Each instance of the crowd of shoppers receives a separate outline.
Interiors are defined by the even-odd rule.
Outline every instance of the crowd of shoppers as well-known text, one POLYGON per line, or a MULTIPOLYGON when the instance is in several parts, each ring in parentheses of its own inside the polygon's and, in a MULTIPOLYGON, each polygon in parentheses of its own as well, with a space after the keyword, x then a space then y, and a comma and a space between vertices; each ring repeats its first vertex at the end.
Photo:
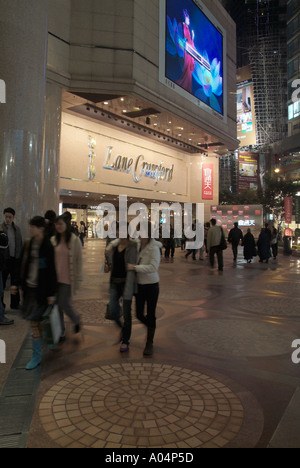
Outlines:
MULTIPOLYGON (((276 260, 278 253, 278 240, 279 238, 277 229, 266 224, 261 230, 257 243, 249 227, 245 236, 236 221, 228 236, 228 243, 231 244, 234 264, 237 262, 238 249, 239 245, 243 246, 244 259, 250 264, 257 255, 260 263, 266 262, 267 263, 272 256, 276 260)), ((203 249, 209 258, 211 267, 214 267, 215 259, 217 255, 218 267, 219 271, 223 271, 223 251, 227 248, 224 231, 221 226, 217 226, 216 219, 212 219, 209 223, 205 223, 204 230, 204 246, 200 251, 200 260, 203 260, 203 249)), ((197 251, 188 251, 185 255, 186 260, 191 253, 195 261, 197 251)))
MULTIPOLYGON (((75 231, 70 212, 57 217, 53 211, 47 211, 44 217, 36 216, 29 221, 30 239, 23 243, 21 231, 15 223, 15 210, 7 207, 4 211, 4 221, 0 228, 0 326, 14 325, 14 321, 5 316, 4 290, 10 277, 10 309, 18 309, 20 302, 20 289, 23 293, 22 308, 24 318, 30 321, 32 330, 32 357, 25 369, 33 370, 41 363, 43 338, 43 317, 48 308, 56 304, 59 310, 61 329, 60 341, 65 341, 65 331, 64 314, 68 316, 74 325, 74 332, 78 334, 81 329, 81 318, 72 305, 72 298, 79 289, 82 279, 82 249, 87 230, 82 222, 79 230, 75 231)), ((164 245, 166 261, 173 260, 176 244, 173 233, 163 244, 151 238, 150 232, 148 237, 136 240, 115 238, 108 243, 106 250, 106 260, 110 273, 110 297, 108 307, 112 318, 120 330, 120 353, 129 352, 132 329, 132 305, 135 297, 136 313, 137 319, 146 327, 147 333, 146 343, 143 354, 152 357, 154 339, 156 328, 156 312, 159 295, 159 269, 164 245)), ((244 237, 236 222, 228 237, 228 243, 232 245, 233 260, 236 264, 239 244, 243 246, 245 259, 249 264, 258 254, 260 262, 268 262, 272 254, 275 260, 278 254, 278 231, 266 225, 261 231, 257 243, 249 228, 244 237)), ((223 252, 227 247, 224 230, 213 218, 210 223, 205 223, 204 236, 204 244, 200 251, 200 260, 204 260, 204 251, 209 259, 210 265, 214 267, 216 256, 219 272, 224 270, 223 252)), ((197 251, 191 250, 184 255, 187 260, 190 254, 195 261, 197 251)), ((183 251, 187 239, 183 238, 180 245, 183 251)))

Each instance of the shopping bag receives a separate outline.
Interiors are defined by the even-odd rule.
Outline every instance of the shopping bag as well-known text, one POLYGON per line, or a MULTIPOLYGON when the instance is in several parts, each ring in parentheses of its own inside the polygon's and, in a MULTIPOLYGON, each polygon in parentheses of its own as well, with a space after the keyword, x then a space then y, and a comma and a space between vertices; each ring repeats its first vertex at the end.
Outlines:
POLYGON ((56 345, 59 343, 62 333, 62 327, 60 315, 58 305, 56 304, 48 307, 43 317, 43 321, 44 339, 48 345, 56 345))

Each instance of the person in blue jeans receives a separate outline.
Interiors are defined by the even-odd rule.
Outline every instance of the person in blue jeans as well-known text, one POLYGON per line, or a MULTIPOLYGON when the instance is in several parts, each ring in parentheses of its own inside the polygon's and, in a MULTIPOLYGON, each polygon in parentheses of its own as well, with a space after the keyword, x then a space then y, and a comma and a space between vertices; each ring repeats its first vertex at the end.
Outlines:
POLYGON ((132 315, 131 311, 133 295, 135 294, 136 284, 136 279, 133 271, 128 271, 127 266, 130 263, 136 263, 138 254, 137 249, 137 244, 133 241, 127 238, 128 239, 116 239, 110 243, 106 250, 106 255, 111 268, 110 289, 110 302, 109 300, 110 315, 121 330, 121 343, 120 352, 123 353, 128 351, 130 342, 132 327, 132 315), (120 313, 120 299, 123 298, 123 316, 124 320, 122 324, 120 313))
POLYGON ((2 272, 4 265, 4 253, 5 251, 8 247, 8 236, 4 233, 1 224, 0 226, 0 326, 5 326, 12 325, 14 324, 14 320, 10 320, 5 317, 5 307, 4 309, 2 298, 4 294, 2 272))

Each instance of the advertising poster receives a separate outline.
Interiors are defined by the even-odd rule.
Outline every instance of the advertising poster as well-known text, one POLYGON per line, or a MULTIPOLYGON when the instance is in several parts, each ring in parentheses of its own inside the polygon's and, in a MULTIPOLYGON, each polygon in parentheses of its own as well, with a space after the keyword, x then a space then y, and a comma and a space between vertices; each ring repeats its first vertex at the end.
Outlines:
POLYGON ((234 223, 238 222, 239 227, 242 231, 245 236, 249 227, 255 238, 258 238, 261 231, 261 229, 264 225, 263 220, 263 205, 248 205, 250 206, 236 205, 232 206, 228 205, 221 205, 223 206, 211 207, 211 217, 217 219, 217 225, 223 227, 227 235, 233 227, 234 223))
POLYGON ((193 0, 166 0, 166 9, 165 26, 166 30, 165 45, 165 76, 173 85, 175 90, 180 89, 203 102, 219 114, 224 115, 224 82, 223 78, 224 64, 224 58, 223 35, 198 6, 193 0))
POLYGON ((241 141, 240 146, 256 145, 256 135, 255 116, 253 102, 254 104, 253 89, 253 85, 252 80, 247 80, 238 84, 237 95, 237 138, 241 141))
POLYGON ((245 190, 251 190, 255 191, 258 190, 259 178, 259 155, 255 153, 245 152, 239 152, 238 163, 238 189, 239 193, 245 190))

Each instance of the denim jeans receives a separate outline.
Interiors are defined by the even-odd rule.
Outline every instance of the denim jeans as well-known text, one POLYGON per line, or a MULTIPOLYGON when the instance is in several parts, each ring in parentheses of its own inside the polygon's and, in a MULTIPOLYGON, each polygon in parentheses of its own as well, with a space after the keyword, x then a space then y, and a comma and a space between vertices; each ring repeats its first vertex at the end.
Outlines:
POLYGON ((80 317, 74 310, 71 304, 71 286, 66 284, 58 283, 57 299, 56 299, 59 309, 61 320, 63 336, 64 336, 65 330, 64 313, 70 318, 75 325, 80 325, 80 317))
POLYGON ((149 328, 156 329, 156 310, 159 294, 159 283, 155 283, 157 284, 138 285, 138 293, 136 299, 137 314, 137 318, 145 325, 149 328), (145 316, 145 306, 147 303, 147 312, 145 316))
POLYGON ((122 330, 122 342, 128 345, 130 341, 132 326, 132 313, 131 315, 132 300, 127 300, 123 299, 123 310, 124 322, 122 325, 120 314, 120 300, 123 295, 125 284, 125 282, 117 283, 111 281, 110 288, 110 300, 109 304, 111 316, 116 323, 122 330))

